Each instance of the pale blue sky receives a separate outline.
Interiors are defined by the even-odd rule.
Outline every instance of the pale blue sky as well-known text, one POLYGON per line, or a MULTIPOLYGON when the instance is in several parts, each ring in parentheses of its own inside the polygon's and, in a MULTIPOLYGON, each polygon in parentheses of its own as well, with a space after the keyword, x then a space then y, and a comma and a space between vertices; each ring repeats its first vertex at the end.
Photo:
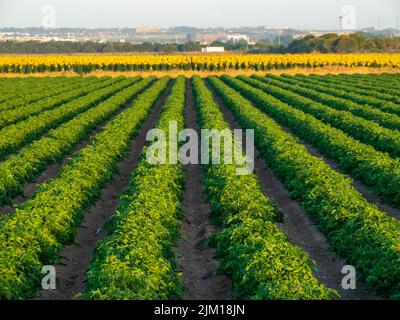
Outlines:
POLYGON ((400 15, 400 0, 235 0, 145 0, 141 1, 133 0, 0 0, 0 27, 11 26, 21 27, 32 26, 40 26, 42 18, 42 7, 51 3, 56 9, 56 27, 134 27, 146 25, 154 25, 162 27, 177 26, 183 25, 200 27, 233 26, 255 26, 262 25, 328 29, 338 29, 338 17, 344 5, 352 5, 356 8, 357 28, 373 26, 377 27, 380 18, 382 28, 395 27, 395 17, 400 15))

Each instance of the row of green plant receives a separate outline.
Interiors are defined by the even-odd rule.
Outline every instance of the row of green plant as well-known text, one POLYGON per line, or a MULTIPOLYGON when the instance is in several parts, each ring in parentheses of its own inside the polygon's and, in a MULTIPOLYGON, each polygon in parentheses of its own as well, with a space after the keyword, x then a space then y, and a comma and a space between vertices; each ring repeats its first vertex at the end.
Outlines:
POLYGON ((3 77, 0 81, 0 89, 3 93, 0 99, 1 102, 10 98, 20 97, 24 95, 25 91, 29 88, 33 91, 39 88, 44 86, 48 86, 53 84, 74 82, 74 78, 60 77, 40 77, 36 78, 30 77, 13 77, 11 78, 7 77, 3 77))
POLYGON ((31 104, 29 104, 12 109, 1 111, 0 116, 0 129, 28 118, 32 116, 38 115, 45 111, 52 110, 57 108, 73 100, 99 89, 104 88, 117 81, 121 81, 121 79, 115 80, 111 78, 105 81, 101 81, 89 79, 87 83, 83 82, 75 85, 77 87, 62 93, 39 100, 31 104))
POLYGON ((270 83, 267 84, 251 78, 241 76, 238 78, 249 83, 253 86, 284 102, 297 109, 301 110, 330 125, 341 130, 349 135, 362 142, 370 145, 380 151, 386 152, 395 157, 400 156, 400 132, 383 127, 376 123, 356 116, 349 112, 335 109, 298 94, 296 86, 277 85, 270 83))
POLYGON ((400 98, 398 96, 398 91, 393 89, 390 81, 381 82, 380 84, 374 83, 372 84, 370 83, 352 76, 335 76, 329 75, 319 76, 311 75, 311 78, 320 81, 326 85, 332 85, 337 88, 343 90, 349 90, 352 92, 369 97, 373 97, 383 101, 393 102, 398 104, 400 102, 400 98))
MULTIPOLYGON (((354 81, 355 85, 360 88, 367 90, 372 90, 375 92, 379 92, 393 96, 398 98, 399 94, 397 89, 400 89, 400 84, 398 80, 394 77, 379 77, 379 73, 372 78, 367 75, 351 75, 345 74, 336 77, 336 79, 341 79, 342 77, 344 81, 351 84, 351 81, 354 81)), ((331 79, 335 79, 335 76, 328 74, 327 78, 331 79)))
MULTIPOLYGON (((18 92, 18 89, 21 88, 28 86, 33 86, 34 88, 34 82, 32 81, 33 77, 26 78, 18 77, 4 77, 0 78, 0 90, 4 91, 4 92, 7 96, 12 94, 18 92), (7 92, 2 89, 5 89, 8 88, 7 92)), ((40 81, 40 79, 45 79, 50 77, 39 77, 39 81, 35 83, 37 84, 35 85, 39 85, 40 81)), ((2 96, 1 98, 0 96, 0 101, 3 100, 2 96)))
POLYGON ((289 128, 301 138, 317 147, 323 154, 330 158, 335 160, 340 168, 345 172, 351 174, 355 179, 359 179, 372 188, 385 202, 393 204, 400 208, 400 160, 391 158, 388 154, 377 151, 373 147, 363 144, 349 136, 340 130, 323 123, 314 117, 283 102, 241 81, 227 76, 223 76, 223 80, 255 104, 270 116, 289 128))
POLYGON ((296 78, 272 77, 265 78, 255 75, 251 77, 260 81, 280 87, 280 88, 295 92, 297 94, 333 108, 339 110, 347 111, 356 116, 363 118, 367 120, 371 120, 386 128, 391 129, 400 130, 400 116, 384 112, 376 108, 365 105, 360 105, 348 100, 329 94, 318 92, 315 88, 319 85, 315 84, 309 85, 305 84, 300 80, 296 80, 296 78))
MULTIPOLYGON (((286 132, 273 120, 221 80, 215 77, 210 77, 209 81, 228 108, 232 111, 242 127, 255 129, 255 144, 267 164, 284 183, 293 198, 298 199, 301 203, 305 212, 315 218, 319 229, 324 232, 332 249, 345 258, 347 263, 356 266, 357 276, 367 281, 368 287, 389 298, 400 298, 400 222, 389 216, 367 201, 352 185, 352 181, 334 170, 321 159, 313 156, 308 152, 307 148, 299 143, 296 138, 286 132)), ((257 105, 267 113, 277 104, 283 111, 284 105, 275 99, 266 97, 268 105, 257 105)), ((291 112, 295 114, 301 112, 291 107, 286 115, 289 119, 291 112)), ((308 116, 303 114, 306 122, 308 116)))
POLYGON ((67 84, 72 82, 76 80, 72 78, 62 77, 41 77, 37 78, 3 78, 0 82, 0 91, 2 94, 0 100, 1 105, 6 101, 10 99, 20 98, 26 96, 28 91, 31 94, 38 94, 43 92, 43 88, 63 83, 67 84))
POLYGON ((56 127, 88 109, 112 95, 116 90, 123 89, 136 82, 139 81, 139 78, 134 78, 132 79, 125 79, 114 84, 110 83, 108 87, 95 89, 90 93, 79 98, 73 100, 55 109, 46 111, 36 116, 31 117, 25 120, 9 126, 0 130, 0 159, 16 151, 27 143, 39 138, 49 130, 56 127))
MULTIPOLYGON (((382 102, 389 102, 390 106, 393 106, 393 99, 397 100, 398 95, 393 82, 384 78, 379 84, 368 84, 369 89, 358 92, 356 91, 361 89, 353 86, 353 82, 360 81, 361 85, 366 86, 365 82, 354 75, 344 75, 336 76, 330 75, 320 76, 312 75, 306 76, 301 74, 297 74, 294 76, 283 74, 280 80, 290 80, 297 81, 297 83, 310 86, 315 85, 324 86, 320 89, 326 89, 330 88, 342 93, 354 93, 360 100, 362 105, 367 105, 365 98, 369 97, 380 100, 382 102), (385 99, 380 99, 374 95, 384 94, 385 99)), ((349 101, 353 101, 348 98, 343 98, 349 101)), ((372 105, 371 105, 371 107, 377 107, 372 105)))
MULTIPOLYGON (((319 81, 312 78, 299 74, 294 77, 298 79, 304 84, 309 84, 318 85, 318 87, 315 87, 316 90, 321 92, 331 94, 342 98, 347 99, 359 104, 371 106, 379 109, 385 112, 392 113, 400 115, 400 106, 392 102, 388 101, 383 101, 376 98, 370 96, 366 96, 352 92, 347 89, 342 89, 336 88, 331 85, 324 85, 319 81)), ((282 75, 282 77, 287 77, 286 75, 282 75)))
POLYGON ((396 90, 400 85, 398 79, 394 74, 348 74, 334 75, 328 74, 325 78, 335 80, 333 79, 342 80, 349 83, 354 80, 354 84, 361 88, 366 89, 372 89, 373 91, 385 93, 396 96, 396 90))
MULTIPOLYGON (((99 197, 102 189, 111 179, 117 168, 118 161, 126 154, 133 136, 137 134, 142 124, 148 116, 151 108, 166 89, 170 79, 164 77, 138 97, 130 107, 122 112, 106 125, 103 131, 97 135, 91 143, 80 151, 76 155, 60 172, 58 178, 41 185, 33 199, 29 200, 17 208, 15 213, 0 217, 0 298, 7 299, 17 299, 26 298, 34 295, 40 283, 42 266, 56 263, 59 259, 59 251, 62 246, 73 241, 76 229, 83 219, 86 211, 99 197)), ((118 104, 129 101, 130 97, 124 96, 118 104)))
MULTIPOLYGON (((217 256, 221 261, 220 271, 230 275, 233 283, 232 293, 235 298, 250 299, 332 299, 338 294, 333 290, 328 288, 317 280, 314 275, 316 271, 315 263, 311 260, 305 251, 289 242, 288 238, 274 223, 282 220, 282 214, 270 199, 263 194, 258 179, 254 173, 246 175, 237 175, 237 169, 243 166, 234 161, 233 164, 204 165, 204 181, 206 197, 212 208, 213 220, 222 225, 222 231, 212 236, 211 243, 217 248, 217 256)), ((218 106, 213 99, 212 93, 208 90, 200 77, 194 76, 193 81, 196 107, 198 112, 201 127, 205 129, 230 130, 229 124, 225 120, 218 106)), ((221 159, 225 151, 221 147, 221 159)), ((210 144, 210 154, 213 148, 210 144)))
POLYGON ((111 117, 124 107, 128 99, 132 99, 146 88, 155 80, 155 77, 149 77, 142 81, 119 92, 120 88, 115 88, 115 90, 110 98, 77 116, 71 120, 52 130, 45 136, 20 150, 20 152, 11 156, 5 161, 0 164, 0 206, 11 202, 14 197, 23 192, 25 183, 29 182, 36 178, 49 164, 62 160, 79 142, 86 138, 91 131, 98 125, 111 117))
POLYGON ((28 87, 19 89, 20 96, 15 94, 15 92, 13 97, 8 99, 0 104, 0 111, 6 111, 4 110, 14 109, 28 105, 45 98, 52 97, 59 94, 64 93, 71 90, 82 88, 82 85, 87 85, 91 83, 95 83, 99 81, 103 81, 107 78, 103 77, 104 78, 98 80, 92 78, 87 81, 83 78, 71 78, 74 80, 68 82, 64 81, 59 81, 55 80, 53 83, 45 84, 37 88, 28 87))
MULTIPOLYGON (((181 297, 183 292, 183 286, 180 272, 177 268, 172 249, 179 235, 183 193, 185 182, 185 174, 182 164, 150 164, 146 156, 149 145, 142 152, 140 160, 130 179, 129 185, 122 195, 117 209, 112 218, 107 224, 108 236, 99 242, 91 265, 87 274, 87 286, 85 296, 89 299, 114 300, 148 300, 177 299, 181 297)), ((156 128, 168 133, 170 122, 176 122, 178 131, 184 130, 185 82, 185 77, 178 77, 167 100, 156 128)), ((169 140, 170 135, 166 134, 166 144, 161 153, 165 152, 168 160, 169 140)))
POLYGON ((364 74, 366 75, 360 74, 355 74, 354 77, 361 80, 362 78, 371 83, 380 85, 381 84, 385 82, 389 82, 391 85, 391 87, 396 88, 400 87, 400 82, 399 84, 400 79, 397 73, 389 73, 391 74, 386 73, 383 73, 379 74, 364 74))

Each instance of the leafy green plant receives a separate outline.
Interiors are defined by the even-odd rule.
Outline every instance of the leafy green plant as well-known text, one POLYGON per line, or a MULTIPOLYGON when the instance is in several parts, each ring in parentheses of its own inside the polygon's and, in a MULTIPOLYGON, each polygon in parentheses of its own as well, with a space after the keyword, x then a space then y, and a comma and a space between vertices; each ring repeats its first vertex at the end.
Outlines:
MULTIPOLYGON (((181 297, 183 290, 181 276, 175 265, 172 252, 172 248, 179 234, 181 209, 181 203, 185 180, 183 167, 179 164, 150 164, 146 157, 147 147, 144 147, 140 160, 130 179, 129 186, 122 195, 117 209, 112 218, 107 224, 109 235, 98 244, 93 261, 87 274, 87 284, 86 297, 90 299, 116 300, 129 299, 172 299, 181 297)), ((166 102, 156 128, 168 133, 170 121, 177 121, 179 131, 184 128, 185 85, 185 77, 178 77, 166 102)), ((168 151, 169 143, 165 146, 168 151)))
MULTIPOLYGON (((209 77, 209 82, 223 100, 226 106, 232 111, 242 127, 255 129, 255 143, 267 164, 285 184, 293 198, 300 200, 306 213, 316 218, 319 227, 326 235, 332 249, 344 257, 349 264, 355 265, 361 278, 366 280, 369 286, 380 294, 393 298, 399 297, 400 290, 400 222, 384 213, 365 199, 352 187, 350 179, 335 171, 322 160, 309 154, 306 148, 297 142, 296 138, 282 130, 277 123, 255 107, 235 90, 216 77, 209 77)), ((266 106, 256 104, 266 112, 279 102, 275 100, 267 100, 274 102, 266 106)), ((244 87, 243 92, 247 91, 246 84, 238 82, 237 88, 244 87)), ((251 96, 249 87, 248 96, 251 96)))
MULTIPOLYGON (((55 109, 45 111, 37 115, 16 123, 0 130, 0 159, 11 153, 18 151, 18 149, 27 143, 39 138, 50 129, 54 128, 66 121, 70 120, 80 113, 85 111, 112 95, 117 88, 122 89, 127 87, 133 82, 120 78, 115 85, 113 79, 108 82, 99 84, 94 87, 90 86, 91 88, 87 94, 75 99, 71 99, 71 101, 62 105, 55 109)), ((134 83, 140 79, 136 78, 133 81, 134 83)))
POLYGON ((366 105, 370 106, 375 107, 385 112, 391 113, 395 114, 400 115, 400 106, 390 101, 383 101, 379 99, 375 98, 370 95, 366 96, 352 92, 348 90, 341 90, 332 86, 326 85, 327 86, 322 86, 320 81, 317 81, 311 77, 306 77, 303 75, 296 75, 296 78, 306 83, 313 83, 319 85, 319 86, 315 88, 318 91, 325 93, 331 94, 354 102, 362 105, 366 105))
POLYGON ((284 89, 279 86, 274 85, 270 83, 266 84, 256 80, 239 76, 239 79, 243 79, 251 84, 255 87, 260 89, 274 97, 294 107, 312 115, 323 122, 339 129, 358 140, 372 146, 376 149, 390 154, 394 157, 400 156, 400 131, 392 130, 382 127, 374 122, 363 119, 354 115, 347 111, 337 110, 326 105, 321 104, 312 99, 300 96, 297 92, 302 90, 294 86, 286 85, 284 89))
POLYGON ((397 102, 399 98, 397 93, 396 88, 399 88, 398 83, 396 83, 394 78, 380 79, 382 81, 379 81, 379 74, 376 74, 374 78, 369 78, 368 75, 354 74, 346 74, 334 75, 329 74, 321 76, 316 77, 315 78, 313 74, 311 79, 321 81, 323 85, 330 84, 335 85, 339 89, 343 89, 347 88, 356 93, 366 96, 371 96, 384 101, 392 101, 397 102))
MULTIPOLYGON (((295 93, 326 105, 335 109, 347 111, 358 117, 373 121, 384 127, 397 130, 400 129, 400 116, 384 112, 376 108, 365 105, 359 105, 349 100, 343 99, 333 95, 319 92, 315 89, 319 86, 316 84, 308 85, 301 81, 296 80, 292 81, 295 77, 289 78, 285 77, 267 78, 256 76, 252 76, 252 78, 266 83, 270 83, 281 88, 293 91, 295 93)), ((243 77, 239 79, 246 81, 243 77)))
MULTIPOLYGON (((15 214, 0 217, 0 297, 7 299, 18 299, 32 296, 36 291, 39 284, 41 267, 58 260, 60 247, 73 240, 76 228, 82 220, 86 209, 92 205, 99 196, 102 188, 111 178, 116 169, 117 162, 126 154, 132 138, 138 131, 142 123, 148 116, 150 109, 169 84, 170 78, 163 78, 157 82, 145 92, 138 96, 130 107, 122 112, 106 125, 103 131, 86 147, 79 151, 69 164, 63 167, 58 178, 42 185, 32 200, 26 202, 17 208, 15 214)), ((120 104, 130 102, 131 95, 126 92, 114 102, 120 104)))
POLYGON ((0 84, 0 92, 2 92, 0 99, 0 111, 11 109, 30 103, 34 102, 39 100, 71 89, 71 85, 84 82, 84 80, 74 78, 62 77, 44 77, 42 78, 3 78, 0 84))
POLYGON ((126 101, 120 98, 128 95, 131 99, 148 87, 149 84, 155 81, 155 77, 150 77, 137 83, 137 79, 133 78, 111 87, 113 96, 104 101, 57 128, 52 130, 44 137, 23 148, 19 153, 11 156, 5 161, 0 164, 0 205, 8 203, 17 195, 23 191, 24 183, 31 181, 50 164, 63 158, 80 141, 85 138, 92 129, 101 122, 109 118, 126 105, 126 101), (124 89, 121 85, 125 86, 135 84, 124 89))
MULTIPOLYGON (((298 136, 314 145, 324 154, 333 159, 337 160, 339 167, 356 178, 362 180, 366 185, 371 186, 376 193, 382 197, 382 199, 389 203, 400 206, 400 163, 399 159, 393 159, 388 154, 377 151, 373 147, 363 144, 356 140, 350 137, 342 131, 323 123, 311 115, 288 105, 268 94, 241 81, 224 75, 222 79, 231 86, 240 92, 263 110, 267 114, 293 130, 298 136)), ((249 82, 258 84, 257 80, 249 80, 249 82)))
POLYGON ((9 106, 8 110, 3 110, 0 114, 0 129, 35 115, 39 114, 44 111, 53 109, 74 99, 84 95, 94 90, 108 85, 113 82, 113 79, 103 79, 100 80, 90 79, 85 82, 81 80, 74 84, 68 87, 66 92, 56 94, 32 103, 23 103, 19 107, 17 102, 13 101, 9 102, 9 106), (86 83, 87 87, 82 88, 83 83, 86 83))
MULTIPOLYGON (((233 283, 233 293, 235 297, 245 299, 332 299, 338 294, 319 282, 313 275, 316 271, 315 264, 302 249, 290 243, 286 236, 273 222, 282 220, 282 214, 270 199, 263 194, 257 178, 254 174, 240 176, 236 174, 236 164, 209 165, 204 166, 205 179, 204 177, 205 192, 213 213, 224 229, 212 237, 212 243, 217 247, 217 255, 221 262, 221 271, 231 275, 233 283)), ((200 77, 194 76, 193 82, 196 104, 202 128, 209 129, 229 129, 229 125, 225 120, 212 95, 200 77)))
POLYGON ((396 104, 400 104, 400 97, 398 97, 398 82, 397 84, 389 80, 386 80, 378 82, 369 82, 367 76, 362 76, 358 79, 357 75, 348 75, 344 74, 344 75, 335 76, 331 75, 319 76, 314 79, 318 80, 323 82, 321 83, 333 85, 337 88, 343 90, 350 90, 353 92, 366 96, 371 96, 379 99, 385 101, 395 102, 396 104))

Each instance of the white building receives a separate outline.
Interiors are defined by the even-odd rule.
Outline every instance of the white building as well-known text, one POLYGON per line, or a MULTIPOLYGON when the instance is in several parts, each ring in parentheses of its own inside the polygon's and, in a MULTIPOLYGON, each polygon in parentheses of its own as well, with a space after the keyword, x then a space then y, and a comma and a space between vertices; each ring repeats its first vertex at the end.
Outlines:
POLYGON ((229 35, 226 37, 228 41, 238 42, 242 40, 246 42, 246 43, 250 43, 251 41, 250 37, 246 35, 229 35))
POLYGON ((210 53, 223 52, 225 51, 224 47, 204 47, 206 48, 202 48, 202 52, 205 53, 210 53))

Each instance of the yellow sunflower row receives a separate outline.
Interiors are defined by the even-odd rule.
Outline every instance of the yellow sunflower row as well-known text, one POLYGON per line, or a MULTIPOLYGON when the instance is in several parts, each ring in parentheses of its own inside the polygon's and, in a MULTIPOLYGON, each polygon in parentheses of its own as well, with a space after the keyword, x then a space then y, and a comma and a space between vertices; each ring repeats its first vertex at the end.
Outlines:
POLYGON ((126 71, 133 70, 168 70, 172 69, 191 70, 199 70, 252 69, 257 70, 280 69, 299 67, 306 67, 311 68, 327 66, 344 66, 349 67, 356 66, 400 68, 400 54, 303 54, 267 55, 221 54, 223 55, 28 55, 24 56, 14 55, 0 56, 0 72, 19 72, 23 73, 53 71, 66 71, 71 70, 85 72, 96 70, 126 71))

